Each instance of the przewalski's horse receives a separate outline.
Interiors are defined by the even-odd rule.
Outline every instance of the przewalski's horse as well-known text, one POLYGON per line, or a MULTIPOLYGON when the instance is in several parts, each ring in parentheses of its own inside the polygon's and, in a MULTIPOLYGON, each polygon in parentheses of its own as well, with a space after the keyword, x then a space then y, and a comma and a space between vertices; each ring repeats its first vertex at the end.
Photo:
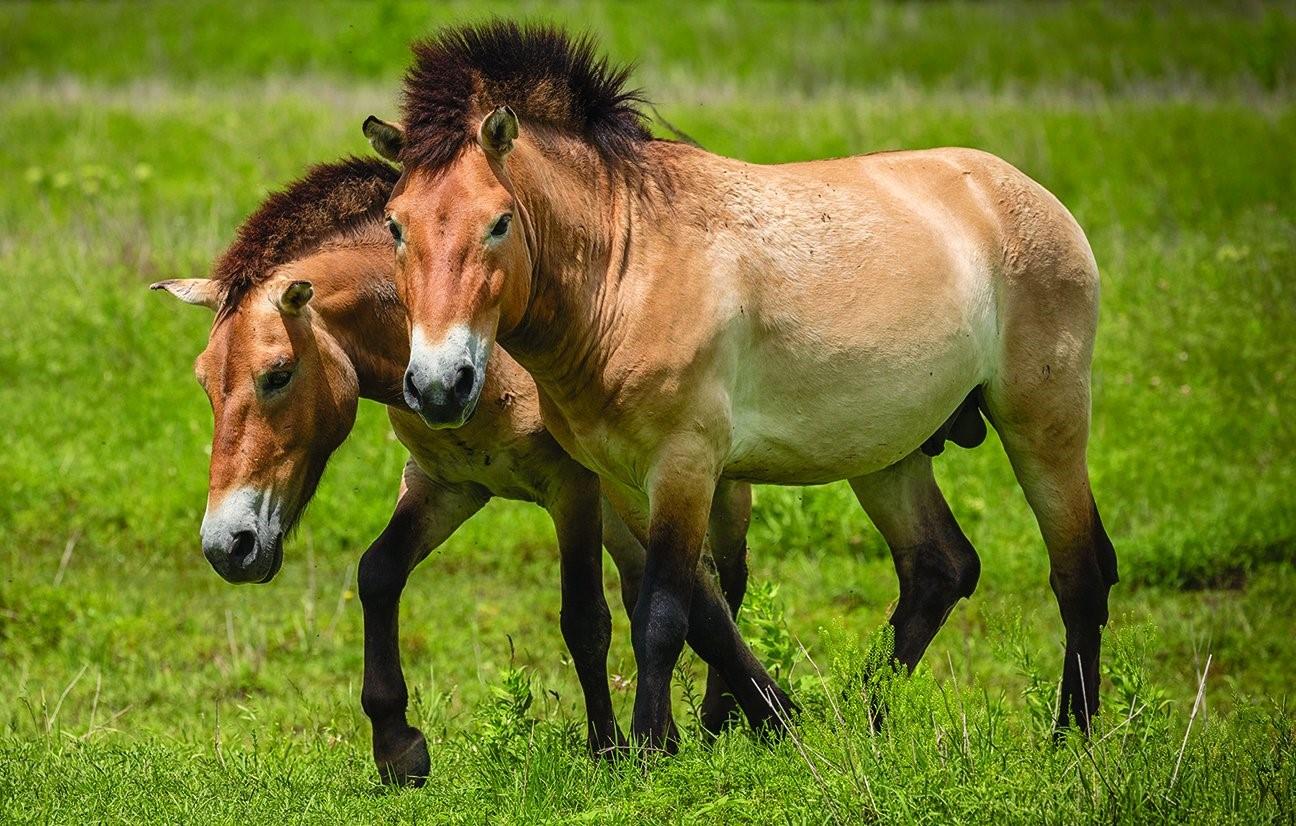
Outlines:
MULTIPOLYGON (((402 404, 401 385, 409 354, 405 315, 392 282, 395 261, 382 213, 397 173, 378 160, 352 159, 315 168, 284 191, 271 196, 240 228, 237 239, 214 266, 214 278, 163 281, 151 286, 216 311, 216 321, 195 369, 212 403, 215 420, 208 506, 202 529, 203 551, 217 572, 231 582, 266 582, 282 563, 282 541, 309 502, 331 453, 348 437, 360 396, 386 404, 393 430, 410 453, 392 520, 360 560, 358 581, 365 619, 365 669, 361 703, 373 724, 374 756, 384 779, 405 783, 426 777, 429 759, 424 738, 406 719, 407 692, 400 664, 397 633, 398 600, 412 569, 493 496, 536 502, 552 515, 561 556, 562 629, 584 690, 590 746, 600 752, 622 742, 612 711, 605 667, 611 627, 602 587, 598 479, 567 456, 542 426, 534 382, 503 352, 494 355, 492 372, 481 393, 484 403, 472 423, 454 434, 431 430, 402 404)), ((726 485, 718 494, 713 542, 725 590, 737 607, 745 587, 745 537, 751 494, 745 485, 726 485)), ((644 562, 643 548, 614 513, 605 512, 602 538, 617 564, 627 609, 632 611, 644 562)), ((709 728, 722 725, 733 702, 712 673, 704 706, 709 728)))
POLYGON ((538 381, 546 424, 569 453, 602 476, 605 492, 649 511, 648 561, 632 628, 640 681, 632 733, 656 741, 664 734, 670 674, 688 625, 692 576, 717 479, 800 485, 846 479, 892 549, 902 594, 892 617, 898 662, 913 667, 956 602, 974 591, 980 562, 934 481, 930 459, 947 437, 974 445, 984 433, 982 410, 997 430, 1044 536, 1067 639, 1057 725, 1073 720, 1085 731, 1098 705, 1099 647, 1117 562, 1091 495, 1086 458, 1090 411, 1090 362, 1098 314, 1099 272, 1085 236, 1068 211, 1040 185, 995 156, 968 149, 896 152, 784 165, 753 165, 649 136, 626 72, 597 57, 591 43, 551 29, 502 23, 450 29, 414 46, 415 63, 404 78, 403 126, 370 119, 365 128, 376 148, 405 165, 387 212, 397 241, 397 283, 410 315, 412 344, 405 394, 433 426, 458 426, 476 406, 496 340, 538 381))

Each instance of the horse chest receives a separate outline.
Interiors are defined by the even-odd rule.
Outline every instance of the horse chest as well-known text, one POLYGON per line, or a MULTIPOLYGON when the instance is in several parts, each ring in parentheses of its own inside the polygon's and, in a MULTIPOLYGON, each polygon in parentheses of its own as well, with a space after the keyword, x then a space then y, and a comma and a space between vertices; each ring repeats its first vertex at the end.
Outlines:
POLYGON ((428 429, 416 418, 406 427, 397 427, 398 436, 418 465, 432 480, 453 486, 468 484, 483 487, 494 496, 514 500, 543 503, 559 471, 551 451, 536 443, 535 434, 510 434, 506 437, 489 430, 485 432, 428 429))

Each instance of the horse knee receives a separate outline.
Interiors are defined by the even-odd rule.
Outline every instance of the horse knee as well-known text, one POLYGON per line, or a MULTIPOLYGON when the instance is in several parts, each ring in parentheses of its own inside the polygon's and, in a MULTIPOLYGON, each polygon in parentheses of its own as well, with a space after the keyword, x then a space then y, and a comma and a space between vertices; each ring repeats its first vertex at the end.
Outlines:
POLYGON ((611 641, 611 615, 605 601, 601 599, 582 599, 573 603, 564 604, 560 612, 560 628, 566 643, 573 656, 596 657, 605 657, 611 641))
MULTIPOLYGON (((671 668, 677 659, 689 630, 689 612, 679 588, 645 588, 638 599, 631 622, 631 640, 640 673, 650 672, 655 668, 671 668)), ((651 584, 651 577, 645 577, 645 586, 651 584)))

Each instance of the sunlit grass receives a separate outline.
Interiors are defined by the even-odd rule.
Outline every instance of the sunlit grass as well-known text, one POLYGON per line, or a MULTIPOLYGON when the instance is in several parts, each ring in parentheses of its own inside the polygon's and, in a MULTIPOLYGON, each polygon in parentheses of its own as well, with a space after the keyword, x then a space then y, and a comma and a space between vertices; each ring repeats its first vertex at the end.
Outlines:
MULTIPOLYGON (((403 604, 402 643, 415 720, 429 733, 437 782, 417 793, 377 792, 358 697, 362 662, 354 561, 387 520, 403 458, 377 406, 364 405, 354 435, 335 460, 274 585, 233 589, 214 576, 197 549, 211 416, 190 371, 210 318, 146 292, 150 280, 201 274, 257 199, 311 162, 366 150, 357 125, 368 112, 392 113, 405 39, 464 10, 397 3, 379 7, 6 6, 0 9, 0 667, 0 819, 233 821, 305 818, 543 819, 898 820, 1277 819, 1292 806, 1291 606, 1296 600, 1296 440, 1290 388, 1296 377, 1296 142, 1291 92, 1292 16, 1281 9, 977 5, 761 7, 761 15, 706 5, 668 14, 625 5, 553 9, 556 18, 589 23, 619 56, 643 58, 637 75, 666 117, 714 151, 765 163, 906 146, 973 145, 1006 157, 1057 193, 1087 229, 1104 275, 1091 456, 1097 498, 1120 555, 1123 582, 1113 593, 1103 723, 1092 753, 1079 743, 1050 747, 1044 712, 1060 663, 1061 630, 1040 538, 994 437, 974 452, 951 448, 937 463, 942 487, 985 563, 979 592, 955 611, 916 679, 893 689, 904 711, 880 738, 841 722, 822 681, 842 680, 897 596, 887 551, 844 487, 759 490, 750 543, 757 599, 745 630, 769 662, 797 662, 790 678, 810 708, 799 741, 758 744, 741 732, 651 767, 590 765, 578 749, 579 693, 561 641, 552 529, 536 507, 494 503, 416 572, 403 604), (521 672, 535 699, 523 720, 499 719, 492 698, 521 672), (1191 716, 1208 655, 1205 710, 1191 716)), ((623 614, 614 611, 616 698, 625 721, 635 673, 623 614)))

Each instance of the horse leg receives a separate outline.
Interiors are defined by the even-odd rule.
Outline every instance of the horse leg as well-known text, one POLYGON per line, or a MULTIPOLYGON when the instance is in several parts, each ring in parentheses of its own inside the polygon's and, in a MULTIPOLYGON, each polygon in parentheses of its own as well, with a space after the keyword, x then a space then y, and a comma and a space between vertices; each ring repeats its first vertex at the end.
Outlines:
POLYGON ((934 479, 931 458, 918 450, 890 468, 849 481, 859 502, 888 543, 899 579, 900 597, 890 621, 895 631, 894 659, 912 671, 960 598, 972 596, 979 578, 980 562, 975 550, 958 525, 934 479))
POLYGON ((1059 358, 1042 369, 1018 368, 987 387, 986 398, 990 421, 998 431, 1017 478, 1036 517, 1049 554, 1051 583, 1067 634, 1057 721, 1058 732, 1075 723, 1086 735, 1099 705, 1099 662, 1102 630, 1108 619, 1108 597, 1111 586, 1118 581, 1116 554, 1104 529, 1091 490, 1086 459, 1089 419, 1088 357, 1078 359, 1059 358))
POLYGON ((708 664, 719 669, 753 727, 758 730, 782 728, 781 714, 794 708, 741 639, 728 606, 697 569, 717 479, 696 473, 696 462, 685 459, 674 466, 679 473, 662 472, 652 492, 645 573, 632 622, 632 636, 639 676, 632 728, 633 736, 651 748, 674 748, 666 735, 670 711, 670 677, 686 639, 708 664))
MULTIPOLYGON (((602 507, 604 543, 617 567, 623 606, 628 618, 633 623, 646 563, 646 552, 641 536, 647 523, 647 517, 644 511, 633 507, 631 497, 619 496, 615 508, 608 496, 610 485, 605 483, 602 507), (637 533, 627 522, 627 517, 640 529, 637 533)), ((678 740, 678 728, 668 707, 664 741, 672 744, 678 740)))
MULTIPOLYGON (((700 563, 697 568, 698 586, 704 594, 698 598, 704 605, 713 608, 724 600, 731 616, 737 613, 745 591, 747 570, 745 536, 750 517, 750 489, 749 485, 722 481, 717 487, 710 517, 711 537, 721 549, 715 559, 723 594, 717 594, 710 570, 700 563)), ((635 498, 605 482, 605 498, 603 511, 604 541, 618 568, 624 607, 633 622, 644 572, 646 552, 639 536, 646 532, 647 518, 643 508, 634 507, 635 498), (623 515, 635 524, 637 530, 630 527, 623 515)), ((702 724, 706 730, 716 731, 734 720, 735 699, 726 684, 719 668, 708 665, 707 693, 702 707, 702 724)), ((691 623, 685 641, 700 654, 705 630, 691 623)), ((677 730, 668 710, 667 733, 663 742, 674 743, 677 739, 677 730)), ((760 708, 764 714, 770 713, 767 702, 760 708)), ((785 710, 794 708, 789 701, 783 700, 785 710)), ((752 678, 748 674, 743 684, 750 684, 752 678)))
POLYGON ((435 486, 411 461, 406 467, 398 503, 386 528, 361 557, 358 575, 358 589, 364 616, 364 673, 361 704, 373 727, 373 755, 383 781, 403 785, 422 785, 431 769, 426 742, 421 732, 406 722, 408 694, 400 662, 398 631, 399 600, 411 570, 486 502, 484 497, 473 493, 435 486))
POLYGON ((602 518, 603 542, 617 568, 623 607, 628 618, 632 619, 637 601, 645 563, 645 551, 642 543, 626 523, 621 514, 605 496, 602 501, 602 518))
MULTIPOLYGON (((732 616, 736 619, 744 598, 748 580, 747 533, 750 523, 752 499, 750 484, 721 480, 716 489, 710 513, 708 536, 721 589, 732 616)), ((737 702, 717 669, 708 666, 706 687, 701 709, 701 723, 703 730, 716 735, 737 720, 737 702)))
POLYGON ((602 554, 601 499, 597 477, 588 474, 576 480, 566 480, 548 508, 555 526, 561 561, 561 629, 575 666, 584 696, 587 718, 587 742, 594 756, 609 756, 626 742, 615 719, 608 683, 607 659, 611 636, 611 618, 603 591, 602 554))

